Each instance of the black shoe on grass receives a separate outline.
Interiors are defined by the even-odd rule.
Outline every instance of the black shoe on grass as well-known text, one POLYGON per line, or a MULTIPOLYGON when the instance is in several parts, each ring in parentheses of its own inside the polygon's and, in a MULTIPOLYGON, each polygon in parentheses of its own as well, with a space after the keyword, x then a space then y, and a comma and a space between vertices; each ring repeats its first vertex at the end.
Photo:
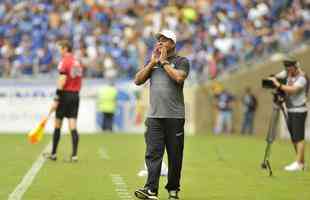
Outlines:
POLYGON ((139 188, 141 189, 137 189, 134 193, 137 198, 142 199, 147 199, 158 200, 157 193, 153 192, 149 189, 145 188, 139 188))
POLYGON ((52 161, 56 161, 57 159, 57 158, 56 154, 45 153, 44 152, 43 157, 52 161))
POLYGON ((167 199, 171 200, 174 200, 179 199, 178 195, 178 191, 172 190, 170 191, 169 192, 169 198, 167 199))

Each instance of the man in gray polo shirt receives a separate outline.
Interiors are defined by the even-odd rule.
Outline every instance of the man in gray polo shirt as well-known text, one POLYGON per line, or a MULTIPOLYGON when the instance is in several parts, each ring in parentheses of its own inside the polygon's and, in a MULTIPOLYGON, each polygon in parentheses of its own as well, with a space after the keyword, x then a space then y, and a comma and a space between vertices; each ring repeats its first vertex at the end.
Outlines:
POLYGON ((138 71, 135 77, 135 85, 141 85, 150 79, 150 108, 146 122, 147 130, 145 134, 146 148, 145 160, 148 170, 148 175, 146 183, 144 187, 135 191, 135 196, 141 199, 157 199, 161 166, 165 149, 165 147, 168 155, 168 182, 165 188, 169 191, 169 199, 178 199, 178 193, 180 189, 180 180, 183 156, 184 136, 185 111, 183 91, 183 84, 188 75, 190 66, 187 58, 183 57, 177 56, 175 51, 176 39, 175 33, 169 30, 164 30, 156 34, 157 42, 152 54, 150 61, 138 71))

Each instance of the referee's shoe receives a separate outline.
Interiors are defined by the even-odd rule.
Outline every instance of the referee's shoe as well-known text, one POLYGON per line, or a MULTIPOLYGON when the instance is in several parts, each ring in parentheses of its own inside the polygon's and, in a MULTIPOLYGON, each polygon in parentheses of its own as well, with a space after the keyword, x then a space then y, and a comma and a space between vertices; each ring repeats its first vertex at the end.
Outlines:
POLYGON ((57 158, 56 154, 43 153, 43 157, 46 159, 53 160, 51 161, 56 161, 57 159, 57 158))
POLYGON ((139 188, 141 189, 137 189, 134 193, 137 198, 141 199, 145 199, 158 200, 159 198, 157 197, 157 193, 151 191, 150 189, 146 188, 139 188))

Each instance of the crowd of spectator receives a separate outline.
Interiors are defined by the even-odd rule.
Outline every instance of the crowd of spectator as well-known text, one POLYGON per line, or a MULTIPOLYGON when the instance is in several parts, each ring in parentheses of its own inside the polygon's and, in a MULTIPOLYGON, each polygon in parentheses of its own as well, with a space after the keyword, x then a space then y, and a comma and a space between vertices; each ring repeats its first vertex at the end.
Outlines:
POLYGON ((223 72, 234 70, 242 63, 250 61, 280 49, 288 49, 310 38, 310 3, 306 0, 283 0, 279 1, 269 0, 2 0, 0 4, 0 76, 10 78, 28 76, 51 76, 56 74, 59 57, 56 43, 62 39, 68 39, 73 42, 74 52, 79 58, 86 69, 85 76, 95 78, 105 78, 132 79, 138 67, 146 62, 145 58, 149 55, 154 42, 154 34, 164 27, 176 31, 178 40, 177 47, 179 51, 190 59, 192 65, 190 80, 202 81, 215 78, 223 72))

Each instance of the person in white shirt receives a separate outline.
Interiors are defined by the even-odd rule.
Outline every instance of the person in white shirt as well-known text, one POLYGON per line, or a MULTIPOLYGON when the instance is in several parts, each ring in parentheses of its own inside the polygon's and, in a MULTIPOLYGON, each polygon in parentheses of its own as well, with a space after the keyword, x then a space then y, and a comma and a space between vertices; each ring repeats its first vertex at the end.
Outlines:
POLYGON ((299 171, 304 170, 305 162, 305 143, 304 139, 305 135, 305 123, 307 115, 307 108, 306 104, 307 100, 307 81, 306 74, 299 68, 299 64, 297 60, 293 58, 289 58, 283 61, 285 69, 274 77, 270 78, 278 89, 286 93, 285 103, 287 110, 288 116, 287 121, 287 125, 296 154, 296 161, 289 165, 285 166, 285 171, 299 171), (286 84, 282 84, 276 79, 279 78, 286 79, 286 84))
MULTIPOLYGON (((164 161, 162 163, 160 175, 166 177, 168 176, 168 168, 164 161)), ((145 162, 144 167, 144 169, 140 170, 137 175, 140 177, 145 177, 149 174, 148 173, 147 167, 145 162)))

